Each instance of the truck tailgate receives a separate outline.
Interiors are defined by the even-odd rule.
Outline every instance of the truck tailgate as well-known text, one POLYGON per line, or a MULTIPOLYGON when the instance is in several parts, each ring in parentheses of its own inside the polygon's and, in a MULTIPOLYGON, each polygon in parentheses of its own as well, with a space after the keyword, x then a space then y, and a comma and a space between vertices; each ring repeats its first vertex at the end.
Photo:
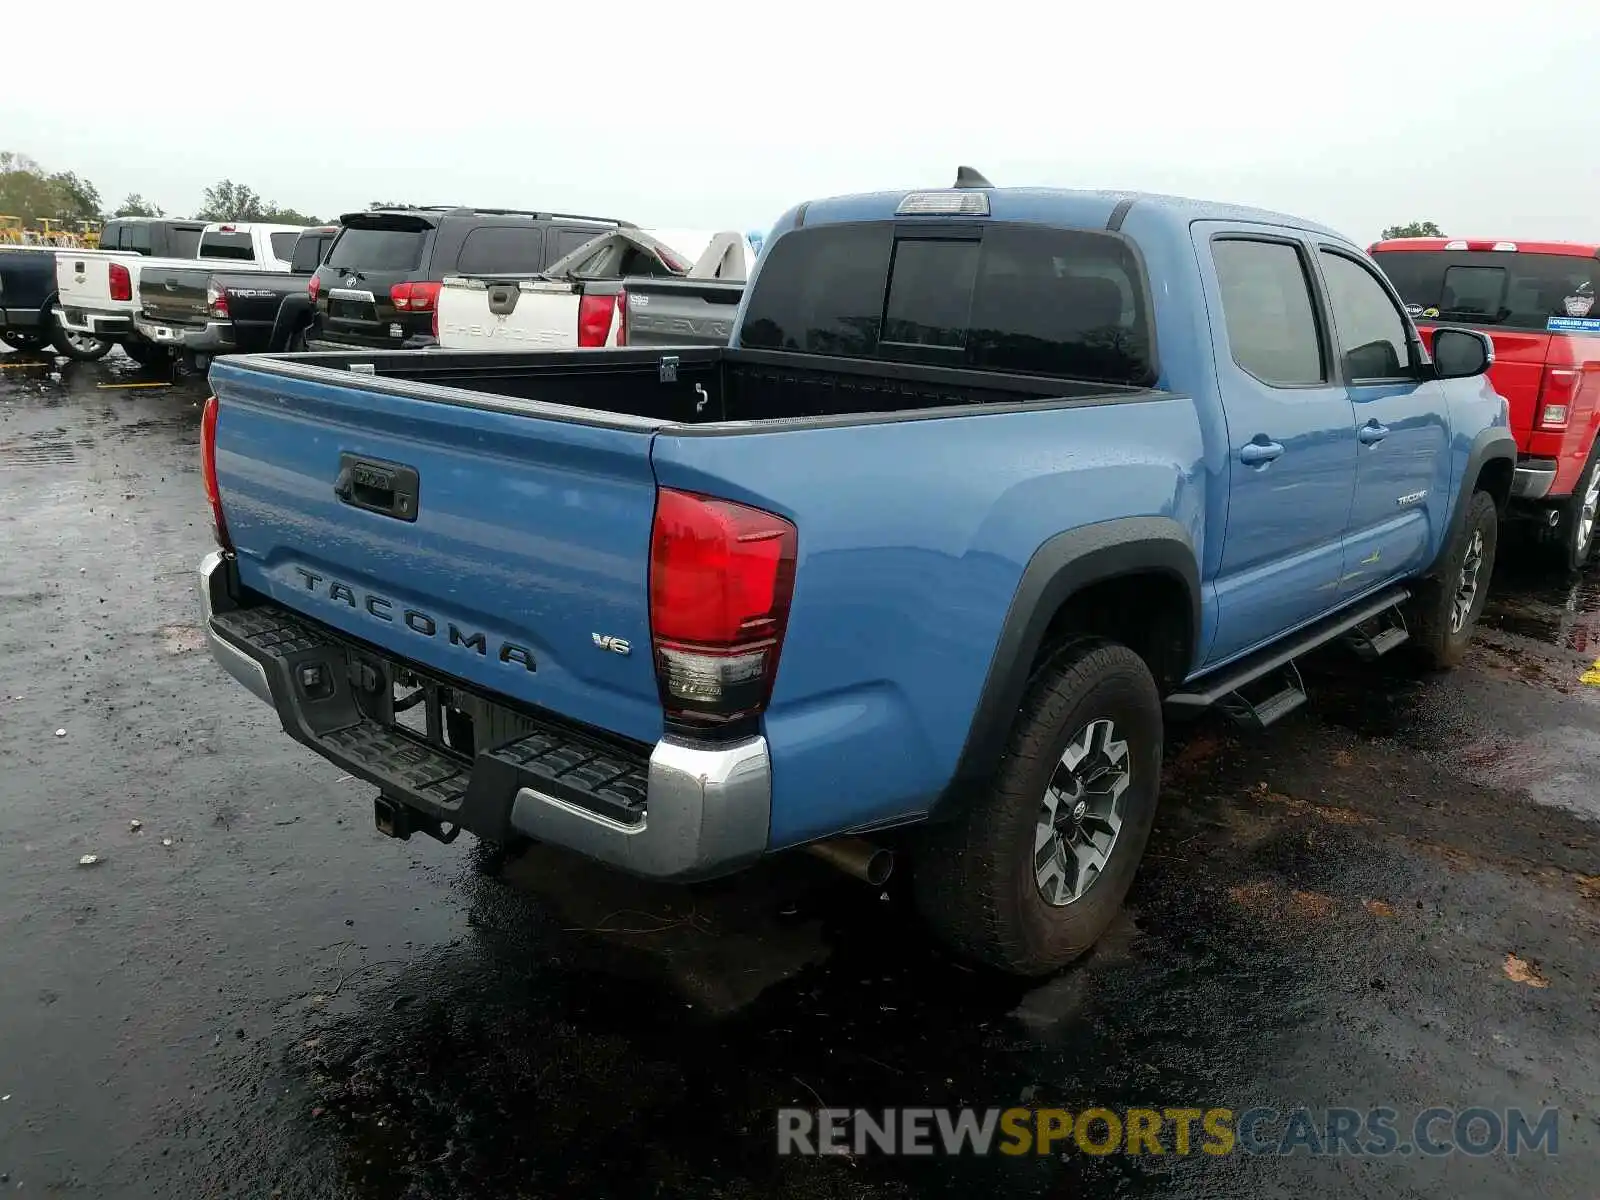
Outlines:
POLYGON ((625 341, 628 346, 724 345, 729 342, 735 316, 744 291, 744 283, 735 281, 657 278, 624 280, 627 302, 625 341))
POLYGON ((656 488, 650 460, 653 427, 599 427, 507 407, 467 406, 254 370, 245 361, 215 363, 210 378, 220 403, 215 445, 218 483, 243 585, 388 652, 490 691, 644 742, 658 739, 663 724, 648 639, 648 570, 656 488))
POLYGON ((570 349, 578 347, 580 300, 576 286, 565 282, 509 278, 452 276, 443 282, 438 302, 439 345, 451 349, 570 349))
MULTIPOLYGON (((56 251, 56 287, 60 305, 69 310, 80 308, 106 310, 132 306, 129 302, 112 302, 108 267, 113 260, 124 260, 111 252, 74 249, 56 251)), ((127 259, 136 261, 136 256, 128 255, 127 259)), ((138 274, 136 266, 131 274, 138 274)))
POLYGON ((140 267, 138 291, 142 314, 155 320, 179 322, 202 322, 208 317, 207 290, 212 271, 205 268, 180 268, 158 262, 140 267))

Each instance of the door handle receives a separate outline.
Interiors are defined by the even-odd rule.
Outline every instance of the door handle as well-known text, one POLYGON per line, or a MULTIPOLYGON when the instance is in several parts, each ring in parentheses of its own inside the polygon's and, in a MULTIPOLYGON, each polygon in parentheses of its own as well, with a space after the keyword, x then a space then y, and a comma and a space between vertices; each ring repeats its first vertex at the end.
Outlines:
POLYGON ((1279 443, 1267 441, 1252 441, 1242 446, 1239 453, 1242 463, 1253 466, 1263 466, 1273 461, 1283 454, 1285 448, 1279 443))
POLYGON ((1382 441, 1390 431, 1386 426, 1379 424, 1375 419, 1360 428, 1358 432, 1358 439, 1364 445, 1374 445, 1382 441))

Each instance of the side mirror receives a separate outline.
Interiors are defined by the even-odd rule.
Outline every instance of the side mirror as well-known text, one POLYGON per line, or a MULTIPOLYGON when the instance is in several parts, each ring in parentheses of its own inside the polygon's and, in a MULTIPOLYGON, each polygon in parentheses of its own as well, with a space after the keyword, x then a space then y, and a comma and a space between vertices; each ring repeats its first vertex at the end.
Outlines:
POLYGON ((1485 373, 1494 362, 1494 352, 1492 340, 1488 335, 1474 330, 1444 327, 1436 329, 1433 337, 1432 354, 1438 377, 1444 379, 1476 377, 1485 373))

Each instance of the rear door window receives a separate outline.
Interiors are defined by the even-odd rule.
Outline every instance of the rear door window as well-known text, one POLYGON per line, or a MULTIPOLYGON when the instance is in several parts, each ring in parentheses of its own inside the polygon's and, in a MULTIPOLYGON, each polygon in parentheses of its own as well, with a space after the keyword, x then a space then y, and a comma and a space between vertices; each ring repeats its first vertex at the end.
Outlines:
POLYGON ((143 255, 151 255, 153 251, 152 226, 144 222, 137 222, 125 227, 121 238, 121 247, 143 255))
POLYGON ((1217 274, 1230 353, 1238 366, 1259 381, 1274 387, 1303 387, 1327 382, 1322 346, 1304 262, 1299 248, 1292 243, 1232 237, 1213 241, 1212 254, 1217 274))
POLYGON ((425 228, 375 228, 351 227, 345 229, 335 242, 326 259, 325 266, 338 269, 404 273, 416 270, 420 264, 428 233, 425 228))
POLYGON ((876 358, 1145 386, 1156 378, 1143 270, 1129 244, 1103 232, 1002 225, 955 230, 921 227, 896 237, 895 226, 886 223, 820 227, 792 232, 773 244, 751 297, 742 332, 744 346, 876 358))
POLYGON ((198 258, 237 261, 252 261, 255 256, 251 235, 247 232, 231 232, 207 231, 201 235, 198 258))
POLYGON ((544 231, 542 227, 528 225, 514 226, 496 226, 484 225, 471 230, 463 241, 455 269, 463 274, 502 274, 534 272, 540 270, 544 263, 544 231))
POLYGON ((1573 318, 1600 318, 1595 299, 1600 289, 1600 261, 1587 256, 1546 254, 1518 251, 1397 251, 1379 251, 1373 256, 1399 293, 1414 319, 1544 331, 1573 318))

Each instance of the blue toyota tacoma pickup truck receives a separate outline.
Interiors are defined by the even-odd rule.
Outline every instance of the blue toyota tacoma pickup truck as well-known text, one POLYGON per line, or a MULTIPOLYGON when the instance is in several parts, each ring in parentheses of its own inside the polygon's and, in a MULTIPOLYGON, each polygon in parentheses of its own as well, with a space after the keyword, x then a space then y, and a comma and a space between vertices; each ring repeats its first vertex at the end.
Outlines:
POLYGON ((1516 454, 1482 334, 1442 328, 1426 353, 1395 292, 1358 247, 1330 230, 1277 214, 1163 197, 996 187, 965 171, 954 188, 815 200, 790 210, 769 234, 729 346, 524 353, 375 352, 232 358, 213 365, 201 460, 220 548, 200 568, 205 627, 216 659, 277 714, 288 734, 378 789, 376 821, 386 834, 551 842, 642 876, 685 881, 728 873, 776 852, 805 846, 856 874, 881 879, 890 845, 911 851, 914 894, 933 927, 959 953, 1019 974, 1047 973, 1084 952, 1109 924, 1130 886, 1155 816, 1166 720, 1218 705, 1246 725, 1267 725, 1305 700, 1295 658, 1337 637, 1368 658, 1400 646, 1437 667, 1459 662, 1482 607, 1516 454))

